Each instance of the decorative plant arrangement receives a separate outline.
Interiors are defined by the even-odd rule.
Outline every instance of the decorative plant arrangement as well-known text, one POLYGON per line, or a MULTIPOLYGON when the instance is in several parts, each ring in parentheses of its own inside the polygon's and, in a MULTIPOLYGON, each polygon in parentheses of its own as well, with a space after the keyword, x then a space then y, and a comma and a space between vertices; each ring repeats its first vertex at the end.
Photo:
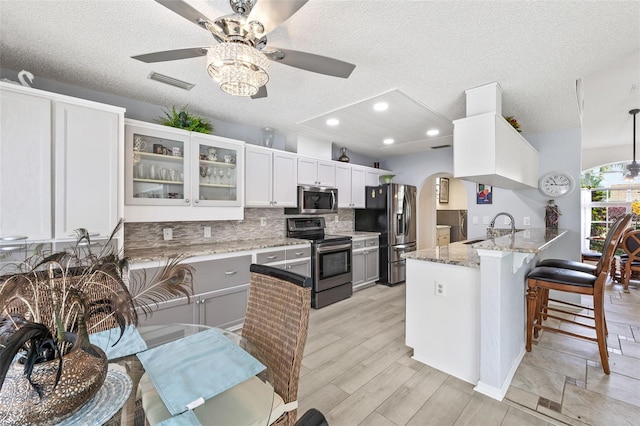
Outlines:
POLYGON ((209 134, 213 131, 213 127, 208 119, 194 115, 189 113, 186 105, 178 109, 174 106, 169 110, 163 110, 165 116, 157 119, 157 123, 167 126, 185 129, 191 131, 209 134))
MULTIPOLYGON (((105 353, 89 342, 89 333, 118 328, 121 335, 113 345, 117 344, 124 333, 127 325, 138 325, 137 307, 147 314, 151 309, 151 304, 179 296, 189 297, 193 292, 193 267, 180 263, 180 258, 168 260, 164 268, 147 282, 146 276, 129 278, 127 260, 107 243, 97 254, 92 251, 88 232, 80 228, 76 245, 73 249, 48 255, 38 254, 22 263, 22 272, 0 278, 0 424, 11 425, 55 423, 64 418, 95 395, 105 380, 108 365, 105 353)), ((122 220, 111 235, 110 242, 122 224, 122 220)))
POLYGON ((521 132, 520 125, 514 116, 504 116, 505 120, 510 124, 519 132, 521 132))

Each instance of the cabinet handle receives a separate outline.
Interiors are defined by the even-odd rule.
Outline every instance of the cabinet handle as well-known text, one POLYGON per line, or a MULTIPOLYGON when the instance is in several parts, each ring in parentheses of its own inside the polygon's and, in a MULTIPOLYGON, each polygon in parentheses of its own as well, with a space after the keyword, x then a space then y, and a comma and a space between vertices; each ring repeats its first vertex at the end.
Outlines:
POLYGON ((277 201, 273 201, 273 204, 276 205, 277 203, 277 201))
POLYGON ((196 204, 199 203, 199 199, 195 199, 195 201, 194 201, 196 204))
POLYGON ((185 203, 189 204, 187 203, 189 203, 189 199, 185 199, 185 203))
POLYGON ((357 248, 361 247, 361 244, 355 244, 356 249, 357 248))
POLYGON ((301 256, 305 254, 304 252, 296 252, 295 255, 297 256, 301 256))
POLYGON ((275 259, 278 258, 278 255, 273 255, 266 257, 271 260, 271 259, 275 259))
POLYGON ((229 275, 233 275, 237 273, 237 271, 226 271, 225 274, 226 275, 231 276, 229 275))

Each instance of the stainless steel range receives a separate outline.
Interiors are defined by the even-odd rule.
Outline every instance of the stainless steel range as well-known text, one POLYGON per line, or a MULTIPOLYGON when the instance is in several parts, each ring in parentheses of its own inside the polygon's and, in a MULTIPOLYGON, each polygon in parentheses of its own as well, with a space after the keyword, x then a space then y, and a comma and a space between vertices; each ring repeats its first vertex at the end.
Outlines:
POLYGON ((287 236, 291 238, 307 239, 311 241, 311 275, 313 280, 312 295, 312 308, 320 308, 352 296, 351 241, 351 236, 325 235, 325 217, 314 217, 312 218, 287 218, 287 236))

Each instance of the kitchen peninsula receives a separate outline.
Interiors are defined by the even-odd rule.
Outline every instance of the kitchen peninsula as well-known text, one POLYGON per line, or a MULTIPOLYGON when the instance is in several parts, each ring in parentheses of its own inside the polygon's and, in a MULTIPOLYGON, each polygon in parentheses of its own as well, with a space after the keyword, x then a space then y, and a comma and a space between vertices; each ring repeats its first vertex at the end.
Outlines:
POLYGON ((561 230, 529 229, 499 237, 475 242, 459 243, 408 253, 402 256, 407 260, 406 297, 406 344, 414 349, 413 358, 417 360, 475 385, 474 390, 501 401, 525 352, 525 277, 535 264, 539 254, 568 232, 561 230))

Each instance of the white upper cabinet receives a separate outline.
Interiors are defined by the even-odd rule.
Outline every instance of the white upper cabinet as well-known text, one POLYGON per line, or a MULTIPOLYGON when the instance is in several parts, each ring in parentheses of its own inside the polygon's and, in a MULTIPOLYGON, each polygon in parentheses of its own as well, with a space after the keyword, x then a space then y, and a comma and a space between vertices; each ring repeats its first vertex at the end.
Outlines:
POLYGON ((357 166, 342 163, 335 165, 336 171, 335 175, 336 186, 338 189, 338 206, 341 208, 365 208, 365 169, 357 166))
POLYGON ((51 160, 51 101, 45 98, 12 91, 0 86, 0 170, 0 237, 26 236, 30 239, 47 239, 52 237, 51 160))
POLYGON ((79 228, 86 228, 90 233, 108 237, 117 223, 118 187, 118 142, 121 136, 122 114, 107 110, 76 105, 64 102, 55 102, 55 239, 75 237, 74 231, 79 228))
POLYGON ((222 137, 192 132, 165 126, 133 120, 126 120, 125 139, 125 220, 136 222, 159 221, 239 220, 244 218, 244 142, 222 137), (164 205, 168 208, 157 208, 164 205))
POLYGON ((85 228, 92 234, 109 235, 117 222, 119 214, 118 191, 118 151, 122 142, 124 109, 10 84, 0 84, 0 97, 2 104, 0 149, 0 236, 24 235, 32 240, 73 238, 75 229, 85 228))
POLYGON ((279 151, 274 151, 273 156, 273 197, 274 205, 280 207, 297 207, 297 187, 296 183, 297 169, 297 155, 279 151))
POLYGON ((245 151, 246 170, 245 201, 246 207, 295 207, 297 203, 296 179, 297 175, 297 155, 282 151, 247 145, 245 151))
POLYGON ((298 157, 298 183, 302 185, 313 185, 335 187, 335 162, 303 157, 298 157))

